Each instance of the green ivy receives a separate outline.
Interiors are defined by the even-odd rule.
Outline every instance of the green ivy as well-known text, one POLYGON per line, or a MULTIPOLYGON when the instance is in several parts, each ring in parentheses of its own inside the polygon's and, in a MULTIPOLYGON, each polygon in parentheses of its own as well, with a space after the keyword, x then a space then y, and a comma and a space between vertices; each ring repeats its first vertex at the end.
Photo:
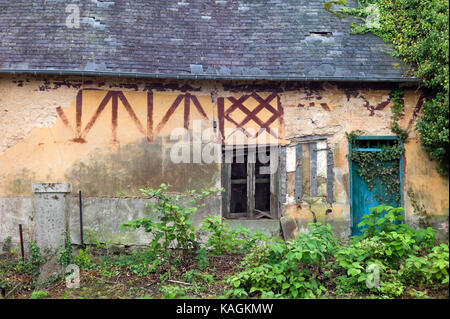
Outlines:
POLYGON ((418 131, 421 143, 422 146, 432 159, 437 160, 439 164, 438 171, 443 175, 448 175, 449 167, 449 125, 448 90, 447 93, 438 93, 434 98, 427 101, 423 109, 423 114, 416 124, 416 130, 418 131))
POLYGON ((69 230, 70 229, 66 228, 65 235, 65 241, 64 248, 61 252, 57 260, 58 264, 62 266, 66 267, 73 262, 72 249, 72 245, 69 230))
POLYGON ((358 136, 363 134, 363 131, 359 130, 355 130, 349 133, 345 132, 348 141, 351 145, 355 145, 358 136))
POLYGON ((408 138, 408 134, 406 130, 401 128, 398 122, 401 118, 404 110, 403 95, 404 94, 403 90, 397 88, 391 91, 391 96, 393 103, 391 107, 392 115, 391 120, 391 130, 402 142, 406 142, 408 138))

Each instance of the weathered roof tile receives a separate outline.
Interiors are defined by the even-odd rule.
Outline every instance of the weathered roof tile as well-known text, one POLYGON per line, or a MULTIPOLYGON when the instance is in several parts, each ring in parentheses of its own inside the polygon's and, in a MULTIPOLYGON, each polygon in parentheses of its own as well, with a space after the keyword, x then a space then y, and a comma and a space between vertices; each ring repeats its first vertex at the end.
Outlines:
MULTIPOLYGON (((400 61, 384 52, 388 49, 381 39, 373 35, 351 35, 350 30, 351 18, 339 19, 323 9, 324 0, 239 0, 218 0, 214 1, 192 0, 163 0, 156 1, 140 0, 128 1, 74 0, 69 2, 78 6, 80 13, 80 28, 70 28, 65 25, 70 12, 66 12, 68 2, 53 0, 28 1, 24 0, 0 0, 0 71, 41 70, 56 70, 116 72, 160 73, 170 75, 190 74, 192 65, 202 66, 203 74, 236 75, 262 75, 266 77, 307 77, 312 75, 333 77, 402 78, 405 70, 400 61), (316 32, 332 32, 321 36, 316 32)), ((199 66, 194 73, 199 74, 199 66)))

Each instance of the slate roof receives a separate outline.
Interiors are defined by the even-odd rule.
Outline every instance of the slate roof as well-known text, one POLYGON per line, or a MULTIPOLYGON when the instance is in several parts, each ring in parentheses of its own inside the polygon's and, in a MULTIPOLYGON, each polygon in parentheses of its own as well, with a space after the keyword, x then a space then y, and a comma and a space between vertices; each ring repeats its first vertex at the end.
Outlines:
POLYGON ((70 71, 76 73, 134 73, 138 76, 173 77, 212 77, 221 78, 247 77, 268 79, 273 78, 296 78, 301 79, 328 78, 370 80, 397 80, 404 77, 405 68, 400 61, 385 53, 387 48, 381 39, 371 34, 361 35, 350 35, 350 25, 354 18, 339 19, 323 9, 324 0, 117 0, 103 1, 99 0, 69 1, 45 0, 34 1, 16 0, 0 0, 0 72, 17 72, 34 70, 40 72, 70 71), (72 12, 66 9, 68 4, 78 4, 81 19, 79 28, 68 28, 65 21, 72 12))

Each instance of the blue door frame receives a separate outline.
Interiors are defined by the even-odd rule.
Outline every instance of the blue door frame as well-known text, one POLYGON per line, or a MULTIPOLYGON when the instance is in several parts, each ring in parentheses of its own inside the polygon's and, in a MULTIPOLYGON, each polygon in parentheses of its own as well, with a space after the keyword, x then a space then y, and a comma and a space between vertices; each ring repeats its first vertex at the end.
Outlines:
MULTIPOLYGON (((350 194, 350 219, 351 235, 359 235, 359 231, 354 229, 355 208, 353 202, 354 198, 353 189, 354 185, 353 184, 354 164, 351 159, 351 155, 353 150, 358 151, 362 151, 377 152, 383 150, 379 148, 354 148, 352 144, 349 141, 349 154, 348 158, 349 162, 349 176, 350 184, 349 182, 350 194)), ((400 194, 400 204, 404 209, 404 202, 403 179, 403 155, 399 162, 400 194)), ((398 140, 397 136, 358 136, 355 140, 398 140)), ((399 143, 403 143, 400 140, 399 143)))

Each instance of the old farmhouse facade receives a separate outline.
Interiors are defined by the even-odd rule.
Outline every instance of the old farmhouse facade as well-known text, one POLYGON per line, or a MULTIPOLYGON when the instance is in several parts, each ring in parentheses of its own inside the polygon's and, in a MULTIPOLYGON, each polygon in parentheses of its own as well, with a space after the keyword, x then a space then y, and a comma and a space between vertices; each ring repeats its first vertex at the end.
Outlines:
MULTIPOLYGON (((294 237, 312 221, 328 222, 337 236, 347 238, 360 232, 357 225, 368 209, 381 203, 404 207, 405 223, 418 224, 418 210, 426 210, 442 236, 448 236, 449 180, 439 175, 421 146, 413 127, 426 97, 418 80, 410 75, 406 66, 386 52, 388 48, 381 39, 369 34, 351 34, 352 17, 339 18, 323 9, 324 0, 239 1, 235 0, 205 1, 195 0, 139 1, 72 1, 74 8, 61 1, 29 1, 0 2, 0 205, 0 243, 10 236, 18 242, 17 226, 22 223, 27 238, 33 238, 36 227, 36 195, 42 193, 41 182, 64 186, 65 205, 55 210, 69 217, 72 242, 79 243, 79 191, 83 198, 83 225, 95 231, 100 238, 124 245, 143 244, 148 239, 144 233, 118 231, 122 222, 147 215, 140 188, 169 184, 174 192, 211 187, 223 188, 221 195, 209 198, 205 206, 193 215, 196 226, 209 214, 220 215, 234 225, 239 224, 275 236, 294 237), (377 152, 394 145, 402 145, 405 153, 386 164, 395 174, 387 181, 378 176, 373 186, 362 176, 360 164, 352 156, 352 152, 377 152), (400 88, 402 93, 398 100, 404 108, 398 124, 410 134, 404 143, 391 130, 394 91, 400 88)), ((46 202, 59 201, 49 196, 46 202)))

